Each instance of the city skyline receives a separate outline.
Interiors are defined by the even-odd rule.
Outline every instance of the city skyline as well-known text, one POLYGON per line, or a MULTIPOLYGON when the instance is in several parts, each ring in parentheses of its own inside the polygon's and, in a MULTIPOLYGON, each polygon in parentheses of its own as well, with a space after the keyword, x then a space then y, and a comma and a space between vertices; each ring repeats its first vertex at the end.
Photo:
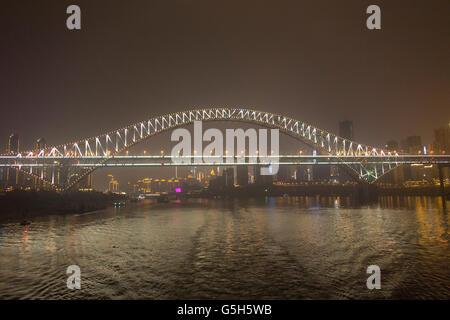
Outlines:
MULTIPOLYGON (((89 175, 87 180, 82 185, 81 189, 86 190, 93 188, 97 190, 109 190, 113 180, 115 181, 114 190, 119 191, 119 182, 124 186, 130 185, 132 181, 144 178, 142 177, 163 177, 169 179, 175 177, 179 177, 177 174, 177 169, 160 167, 156 168, 135 169, 109 168, 109 170, 97 170, 92 174, 89 175), (108 177, 112 177, 113 172, 117 179, 111 179, 108 183, 108 177)), ((402 153, 417 154, 448 154, 450 151, 450 126, 439 128, 434 130, 435 136, 433 143, 429 144, 422 144, 421 136, 409 136, 399 142, 395 141, 388 141, 385 146, 390 150, 395 150, 402 153)), ((145 143, 137 149, 134 147, 122 155, 127 155, 130 150, 130 155, 159 155, 168 154, 168 150, 162 150, 174 145, 174 143, 168 145, 165 141, 169 138, 166 132, 151 139, 152 143, 153 151, 148 149, 149 145, 145 143), (156 143, 156 152, 154 142, 158 141, 158 136, 163 136, 159 139, 164 145, 160 146, 156 143)), ((284 152, 296 154, 297 150, 305 155, 310 154, 314 154, 315 151, 305 144, 297 141, 292 141, 294 145, 288 141, 283 141, 284 145, 289 147, 284 152)), ((333 169, 324 170, 314 167, 308 175, 310 177, 305 181, 312 181, 312 176, 315 182, 320 175, 321 180, 334 180, 333 175, 338 178, 340 173, 333 174, 333 169)), ((341 138, 348 139, 354 141, 353 121, 339 121, 339 134, 341 138)), ((7 152, 14 155, 16 154, 20 144, 20 137, 16 134, 11 134, 9 138, 7 152)), ((46 144, 46 139, 41 137, 35 141, 33 150, 37 154, 40 150, 51 147, 46 144)), ((51 173, 45 169, 41 172, 38 168, 35 174, 40 177, 42 173, 45 175, 51 173)), ((63 184, 58 174, 56 178, 52 178, 52 181, 57 178, 57 185, 63 184)), ((34 177, 34 187, 41 188, 42 187, 34 177)), ((295 171, 296 178, 304 175, 302 170, 299 172, 295 171)), ((435 170, 431 170, 427 175, 432 176, 437 174, 435 170)), ((408 180, 412 178, 411 173, 405 173, 408 180)), ((394 174, 397 184, 399 178, 398 174, 394 174)), ((346 181, 349 177, 343 179, 337 179, 341 182, 346 181)), ((16 174, 15 184, 19 186, 16 174)), ((199 167, 198 172, 202 171, 203 167, 199 167)), ((419 177, 416 171, 415 178, 419 177)), ((27 182, 23 187, 30 185, 27 182)), ((179 172, 184 172, 180 167, 179 172)), ((301 177, 299 181, 304 181, 301 177)), ((25 152, 22 148, 21 153, 25 152)), ((195 168, 193 171, 195 177, 195 168)), ((187 125, 188 128, 193 126, 187 125)))
MULTIPOLYGON (((36 146, 37 150, 34 151, 32 156, 37 157, 36 160, 31 160, 32 161, 31 165, 35 165, 38 164, 34 161, 38 160, 38 163, 44 165, 44 160, 41 156, 45 154, 45 157, 61 155, 63 157, 59 160, 50 158, 46 161, 46 167, 43 169, 36 168, 35 170, 30 169, 29 171, 23 171, 28 165, 30 160, 25 160, 22 165, 22 171, 21 169, 22 174, 34 174, 34 185, 30 185, 33 181, 27 182, 21 179, 20 184, 17 179, 17 174, 15 179, 15 183, 8 185, 12 187, 14 186, 24 188, 38 188, 38 189, 42 188, 42 185, 38 184, 38 180, 43 179, 49 183, 48 187, 65 188, 70 187, 77 181, 81 181, 77 188, 84 190, 91 190, 93 186, 92 179, 91 170, 87 177, 83 178, 84 174, 82 173, 87 171, 81 171, 76 169, 76 165, 80 165, 80 159, 86 165, 88 165, 92 167, 92 163, 87 163, 90 161, 89 158, 91 156, 103 155, 103 151, 108 150, 108 144, 110 149, 115 147, 115 150, 122 150, 117 155, 118 157, 114 162, 120 161, 120 159, 124 159, 130 157, 128 162, 123 163, 126 167, 130 167, 134 166, 135 168, 139 168, 132 164, 129 161, 136 161, 132 159, 136 156, 152 156, 148 159, 150 159, 154 156, 154 152, 148 150, 145 146, 145 142, 147 142, 147 135, 151 135, 149 130, 148 132, 146 128, 154 128, 150 130, 152 131, 156 131, 152 133, 158 133, 154 139, 153 136, 151 140, 151 144, 154 148, 154 143, 157 137, 163 137, 163 141, 166 141, 167 135, 171 130, 168 130, 165 134, 160 132, 158 128, 161 124, 165 123, 170 127, 166 129, 169 129, 172 125, 172 127, 176 127, 181 124, 185 126, 189 127, 189 119, 194 113, 201 117, 206 118, 203 120, 220 120, 230 122, 236 122, 240 116, 243 120, 247 119, 247 122, 254 122, 263 124, 259 122, 260 120, 264 121, 268 121, 268 125, 272 125, 272 120, 269 121, 269 115, 271 118, 275 115, 263 114, 265 113, 256 112, 246 109, 211 109, 210 111, 206 110, 193 112, 181 113, 173 116, 173 122, 170 126, 170 122, 169 118, 162 118, 154 119, 148 122, 143 122, 134 127, 130 129, 129 133, 127 134, 127 128, 124 132, 120 133, 120 131, 114 132, 109 132, 106 136, 100 137, 94 137, 90 144, 88 140, 84 141, 80 141, 76 144, 73 145, 71 144, 61 146, 57 146, 56 148, 46 145, 45 139, 39 138, 36 142, 36 146), (134 135, 133 132, 136 133, 138 127, 144 130, 145 135, 140 137, 138 132, 138 136, 134 135), (126 139, 127 135, 131 139, 133 144, 131 145, 131 149, 127 146, 126 139), (144 146, 142 151, 142 145, 140 150, 133 147, 134 144, 139 145, 143 142, 144 146), (58 165, 57 169, 52 168, 53 164, 58 164, 59 161, 63 161, 61 166, 58 165), (174 123, 175 119, 185 119, 182 123, 178 124, 174 123), (254 116, 259 113, 258 120, 255 117, 252 121, 251 114, 254 114, 254 116), (73 165, 73 160, 69 159, 75 156, 75 162, 78 162, 78 164, 75 163, 75 168, 73 165), (85 179, 83 180, 72 180, 77 178, 81 173, 80 179, 85 179), (99 141, 105 141, 106 138, 107 144, 103 144, 99 141), (38 148, 47 148, 44 154, 44 150, 38 148), (111 139, 111 136, 115 141, 114 143, 111 139), (124 137, 124 140, 119 137, 124 137), (136 137, 139 139, 135 141, 136 137), (120 143, 121 147, 117 144, 120 143), (123 146, 126 150, 122 149, 123 146), (64 156, 60 153, 63 152, 64 156), (49 159, 50 163, 47 163, 49 159), (52 167, 47 167, 49 165, 52 167), (57 160, 55 163, 54 160, 57 160), (185 123, 184 121, 188 121, 185 123), (164 135, 166 136, 164 139, 164 135), (40 156, 37 154, 41 154, 40 156), (72 167, 72 169, 69 168, 72 167), (130 155, 129 153, 130 150, 130 155)), ((352 144, 346 143, 344 139, 353 139, 353 122, 349 121, 340 122, 340 127, 339 134, 341 137, 336 136, 337 141, 335 138, 330 138, 328 132, 328 138, 324 135, 323 131, 319 128, 313 128, 313 131, 311 131, 305 127, 304 128, 299 131, 296 129, 300 122, 293 123, 291 119, 287 128, 283 129, 287 134, 291 133, 292 134, 297 135, 297 141, 291 141, 295 143, 286 143, 291 147, 290 150, 283 150, 283 154, 285 155, 290 153, 295 155, 299 152, 299 155, 308 156, 308 155, 314 159, 316 154, 316 150, 313 148, 317 148, 321 154, 329 155, 327 157, 335 157, 336 154, 333 156, 334 151, 330 154, 330 150, 332 150, 328 148, 334 148, 332 149, 338 151, 339 156, 350 156, 355 157, 356 162, 357 166, 352 168, 358 173, 359 178, 352 175, 353 177, 346 175, 348 174, 341 173, 341 169, 337 170, 332 168, 327 167, 319 168, 315 165, 311 168, 308 169, 308 178, 304 180, 305 173, 301 170, 299 171, 295 170, 295 173, 291 176, 295 176, 295 182, 308 181, 312 181, 331 182, 333 181, 342 183, 348 181, 348 180, 353 181, 357 179, 363 179, 368 182, 373 179, 378 179, 379 175, 383 175, 385 172, 385 170, 391 170, 391 164, 396 165, 401 162, 405 160, 401 158, 397 158, 397 160, 393 160, 388 158, 386 159, 390 163, 388 167, 384 167, 381 161, 380 166, 377 170, 376 166, 369 168, 364 166, 360 158, 358 161, 358 157, 361 156, 365 157, 370 155, 378 157, 380 155, 376 149, 372 149, 372 147, 361 145, 355 141, 354 145, 356 149, 352 148, 352 144), (299 144, 299 140, 305 145, 301 148, 309 147, 309 151, 305 149, 296 149, 303 144, 299 144), (308 135, 307 132, 313 133, 313 136, 308 135), (328 143, 330 145, 325 147, 324 143, 328 143), (291 149, 293 145, 294 149, 291 149), (370 151, 370 154, 366 153, 370 151), (327 170, 321 170, 325 168, 327 170), (309 139, 309 144, 308 142, 309 139)), ((390 151, 397 149, 396 151, 393 151, 396 156, 398 151, 400 155, 404 153, 410 154, 405 157, 413 156, 420 160, 411 166, 415 166, 414 170, 415 174, 412 174, 412 170, 409 165, 404 167, 402 170, 395 170, 393 174, 388 175, 392 177, 388 180, 391 180, 397 184, 402 181, 408 180, 414 180, 419 183, 425 177, 427 177, 428 183, 435 183, 431 179, 434 175, 435 179, 438 175, 437 167, 433 166, 434 161, 437 160, 445 162, 447 161, 443 158, 441 160, 437 159, 433 160, 434 156, 433 155, 441 155, 439 154, 445 155, 449 153, 450 147, 449 149, 450 133, 450 127, 444 127, 435 131, 436 141, 432 144, 426 145, 422 145, 421 141, 420 136, 410 136, 405 139, 401 142, 401 149, 398 149, 399 145, 396 141, 391 141, 386 145, 391 145, 390 151), (424 167, 422 161, 427 161, 429 165, 424 167), (426 158, 427 154, 431 154, 431 158, 426 158), (422 167, 420 168, 416 168, 419 163, 422 167), (422 154, 425 157, 421 157, 422 154), (430 160, 433 162, 428 162, 430 160), (427 170, 423 170, 427 168, 427 170)), ((169 178, 170 177, 178 177, 177 173, 177 169, 175 167, 175 176, 172 168, 165 166, 161 166, 161 164, 157 164, 159 168, 159 170, 149 170, 150 165, 155 169, 155 166, 144 162, 145 167, 147 168, 139 170, 140 172, 136 177, 137 170, 134 170, 127 169, 125 172, 134 171, 134 178, 125 178, 125 181, 128 180, 128 185, 131 184, 130 180, 136 180, 138 176, 141 179, 143 173, 148 178, 150 171, 154 172, 151 174, 153 174, 157 171, 157 176, 161 176, 165 170, 165 177, 169 178), (171 171, 167 176, 167 170, 171 171), (167 167, 167 169, 160 170, 164 167, 167 167)), ((10 163, 11 160, 7 160, 11 157, 11 153, 14 157, 20 143, 18 136, 13 134, 9 139, 8 147, 10 150, 10 156, 7 156, 2 160, 10 163)), ((117 192, 119 190, 118 183, 115 179, 111 179, 109 183, 108 189, 110 188, 111 182, 115 182, 113 190, 117 192)), ((124 171, 121 166, 114 168, 115 164, 111 164, 107 166, 111 168, 108 169, 111 170, 115 169, 115 170, 120 172, 124 171)), ((95 170, 95 175, 100 175, 113 177, 111 172, 103 172, 99 173, 98 174, 98 170, 95 170)), ((101 186, 97 182, 97 186, 93 188, 99 190, 103 190, 105 185, 101 186)), ((277 125, 283 125, 283 118, 277 118, 277 125)), ((231 186, 236 184, 236 179, 234 179, 233 183, 227 182, 224 184, 231 186)), ((164 156, 164 150, 158 150, 158 156, 164 156)), ((193 170, 194 179, 199 178, 195 174, 196 169, 195 168, 196 165, 194 165, 193 170)), ((197 124, 199 130, 201 130, 202 125, 200 120, 197 124)), ((7 166, 6 177, 10 176, 10 171, 7 166)), ((200 162, 198 172, 202 171, 203 166, 200 162)), ((12 179, 6 178, 7 183, 12 183, 12 179)), ((288 177, 288 179, 284 178, 284 181, 289 181, 293 180, 288 177)), ((110 154, 108 151, 108 156, 116 156, 116 154, 110 154)), ((165 143, 164 148, 171 147, 165 143)), ((295 164, 299 165, 300 163, 296 160, 295 164)), ((183 128, 182 130, 189 132, 190 131, 183 128)), ((123 177, 121 172, 119 180, 123 177)), ((277 179, 271 180, 272 181, 281 181, 277 179)), ((238 185, 242 185, 242 183, 237 182, 238 185)), ((212 121, 212 123, 217 123, 217 121, 212 121)), ((303 128, 304 124, 300 124, 302 128, 303 128)), ((193 147, 189 143, 189 148, 193 147)), ((142 168, 142 163, 138 165, 142 168)), ((230 165, 227 160, 227 166, 230 165)), ((307 167, 307 163, 304 163, 303 166, 306 165, 307 167)), ((229 169, 235 171, 236 173, 236 169, 229 169)), ((201 145, 196 146, 202 148, 201 145)), ((292 156, 287 155, 288 158, 292 156)), ((203 159, 204 161, 208 162, 207 160, 203 159)), ((315 164, 316 160, 312 163, 315 164)), ((195 130, 195 124, 194 126, 194 132, 195 130)), ((389 152, 386 149, 385 152, 389 152)), ((285 157, 282 154, 281 157, 285 157)), ((413 160, 410 157, 409 160, 413 160)), ((250 128, 249 128, 251 130, 255 130, 250 128)), ((119 130, 124 130, 123 128, 119 130)), ((188 134, 189 136, 193 134, 188 134)), ((407 164, 411 162, 406 162, 407 164)), ((244 152, 244 149, 241 151, 244 152)), ((174 130, 172 134, 175 132, 174 130)), ((362 160, 363 162, 366 160, 362 160)), ((226 179, 227 181, 230 179, 226 179)), ((174 141, 173 139, 170 140, 174 141)), ((208 123, 208 121, 205 122, 208 123)), ((257 150, 254 151, 257 152, 257 150)), ((94 180, 97 181, 97 179, 94 180)), ((283 179, 280 180, 283 181, 283 179)), ((213 129, 216 130, 218 129, 213 129)), ((161 130, 164 131, 166 130, 161 130)), ((220 129, 219 132, 220 134, 220 129)), ((223 144, 222 147, 223 149, 223 144)), ((23 150, 22 153, 23 155, 23 150)), ((195 155, 195 150, 194 153, 195 155)), ((226 170, 228 169, 223 169, 226 170)), ((244 179, 247 180, 249 179, 244 179)))

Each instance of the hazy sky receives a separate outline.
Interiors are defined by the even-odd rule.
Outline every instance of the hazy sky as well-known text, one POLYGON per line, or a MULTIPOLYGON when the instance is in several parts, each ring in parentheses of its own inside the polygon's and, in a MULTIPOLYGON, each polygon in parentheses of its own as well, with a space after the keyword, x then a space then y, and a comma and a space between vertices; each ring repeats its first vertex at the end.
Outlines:
POLYGON ((30 145, 35 138, 42 136, 52 145, 97 134, 163 113, 205 106, 245 106, 287 115, 337 133, 339 120, 350 119, 354 121, 355 140, 362 143, 380 145, 392 138, 399 139, 409 135, 422 135, 424 142, 432 142, 433 128, 447 124, 450 119, 450 32, 450 1, 351 1, 321 0, 299 1, 198 0, 124 1, 32 1, 2 1, 0 11, 0 107, 0 147, 4 151, 8 134, 12 131, 19 133, 23 144, 30 145), (82 9, 82 31, 69 31, 66 27, 66 6, 77 3, 82 9), (366 28, 366 7, 377 3, 382 9, 382 30, 371 31, 366 28))

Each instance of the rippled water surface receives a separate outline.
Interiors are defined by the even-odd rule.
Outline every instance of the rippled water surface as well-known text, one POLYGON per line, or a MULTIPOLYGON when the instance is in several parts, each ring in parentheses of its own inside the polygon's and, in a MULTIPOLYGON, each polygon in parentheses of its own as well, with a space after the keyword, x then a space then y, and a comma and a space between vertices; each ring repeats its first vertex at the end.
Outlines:
POLYGON ((450 285, 449 215, 442 212, 439 198, 415 197, 381 199, 378 205, 352 209, 349 199, 333 198, 299 198, 268 198, 264 200, 193 200, 160 204, 148 201, 79 215, 54 216, 35 218, 30 226, 24 227, 15 222, 0 222, 0 298, 79 299, 295 299, 399 298, 450 299, 450 285), (366 286, 366 267, 373 264, 381 267, 381 290, 368 290, 366 286), (68 290, 66 284, 66 267, 74 264, 81 268, 81 290, 68 290))

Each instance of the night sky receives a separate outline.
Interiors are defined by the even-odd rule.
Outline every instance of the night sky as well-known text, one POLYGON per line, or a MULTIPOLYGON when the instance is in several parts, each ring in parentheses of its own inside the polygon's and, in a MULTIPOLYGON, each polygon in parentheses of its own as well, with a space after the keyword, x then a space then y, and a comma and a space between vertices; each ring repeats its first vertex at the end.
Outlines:
POLYGON ((432 142, 434 128, 446 125, 450 119, 450 1, 335 1, 250 1, 246 0, 134 1, 31 1, 16 0, 0 2, 0 103, 1 107, 0 132, 1 151, 6 148, 8 134, 12 131, 19 133, 22 145, 28 149, 36 138, 42 136, 52 145, 98 134, 160 114, 205 106, 243 106, 287 115, 337 133, 339 120, 349 119, 354 121, 355 141, 378 146, 393 138, 399 140, 408 135, 421 135, 424 143, 432 142), (82 31, 69 31, 66 27, 66 7, 71 4, 80 5, 82 13, 82 31), (382 30, 371 31, 366 28, 366 7, 371 4, 380 5, 382 13, 382 30))

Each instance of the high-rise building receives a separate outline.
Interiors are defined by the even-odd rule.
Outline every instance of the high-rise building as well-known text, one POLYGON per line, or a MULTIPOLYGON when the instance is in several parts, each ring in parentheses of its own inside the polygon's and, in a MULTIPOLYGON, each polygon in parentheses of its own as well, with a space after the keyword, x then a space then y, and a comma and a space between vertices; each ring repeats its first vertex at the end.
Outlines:
POLYGON ((353 122, 349 120, 339 121, 339 136, 343 138, 348 140, 352 140, 354 139, 353 122))
POLYGON ((47 148, 46 140, 43 138, 42 137, 38 138, 35 142, 35 149, 36 151, 40 150, 39 151, 43 149, 47 148))
POLYGON ((11 154, 15 154, 19 153, 20 145, 19 135, 18 135, 14 133, 10 134, 8 141, 7 149, 7 153, 11 154))
POLYGON ((444 153, 449 154, 450 152, 450 124, 446 127, 442 127, 434 130, 435 142, 434 140, 433 148, 436 153, 444 153))
POLYGON ((423 148, 420 136, 408 136, 406 139, 406 143, 404 147, 406 147, 406 149, 405 151, 412 154, 418 154, 418 153, 423 151, 423 148))
POLYGON ((392 151, 398 151, 399 149, 399 145, 397 141, 393 140, 389 140, 386 144, 385 147, 387 150, 392 151))

